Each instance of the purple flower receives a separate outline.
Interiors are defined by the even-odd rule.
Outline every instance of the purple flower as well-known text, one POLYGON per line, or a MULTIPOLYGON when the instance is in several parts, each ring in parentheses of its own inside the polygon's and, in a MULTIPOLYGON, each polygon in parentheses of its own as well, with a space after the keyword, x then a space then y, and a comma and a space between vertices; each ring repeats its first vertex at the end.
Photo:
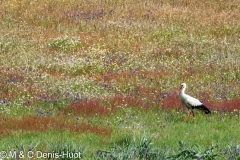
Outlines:
POLYGON ((40 114, 44 114, 44 112, 40 109, 38 109, 38 113, 40 114))
POLYGON ((134 156, 137 156, 137 152, 135 150, 133 153, 134 156))

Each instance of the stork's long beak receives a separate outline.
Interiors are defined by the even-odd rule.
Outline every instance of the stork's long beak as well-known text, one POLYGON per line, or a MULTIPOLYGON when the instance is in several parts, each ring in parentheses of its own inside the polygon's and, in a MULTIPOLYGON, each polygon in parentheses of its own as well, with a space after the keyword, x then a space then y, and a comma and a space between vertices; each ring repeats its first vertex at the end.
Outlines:
POLYGON ((181 89, 182 89, 182 86, 181 86, 176 90, 176 94, 179 94, 181 89))
POLYGON ((179 92, 182 88, 182 87, 181 85, 178 90, 179 92))

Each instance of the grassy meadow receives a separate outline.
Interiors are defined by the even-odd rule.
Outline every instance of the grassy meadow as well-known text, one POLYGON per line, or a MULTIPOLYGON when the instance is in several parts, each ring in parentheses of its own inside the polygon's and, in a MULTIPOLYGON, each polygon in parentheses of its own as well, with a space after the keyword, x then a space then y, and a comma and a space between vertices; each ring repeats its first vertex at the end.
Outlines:
MULTIPOLYGON (((64 151, 81 152, 81 159, 240 159, 240 7, 240 0, 234 0, 134 0, 92 0, 88 1, 66 0, 11 0, 5 1, 1 0, 0 6, 0 151, 16 151, 18 155, 22 152, 26 155, 29 151, 36 153, 38 151, 60 153, 64 151), (188 110, 180 103, 177 90, 182 82, 188 83, 187 93, 200 99, 212 111, 212 115, 197 114, 196 118, 183 123, 184 119, 188 116, 188 110)), ((33 158, 39 158, 33 153, 33 158)))

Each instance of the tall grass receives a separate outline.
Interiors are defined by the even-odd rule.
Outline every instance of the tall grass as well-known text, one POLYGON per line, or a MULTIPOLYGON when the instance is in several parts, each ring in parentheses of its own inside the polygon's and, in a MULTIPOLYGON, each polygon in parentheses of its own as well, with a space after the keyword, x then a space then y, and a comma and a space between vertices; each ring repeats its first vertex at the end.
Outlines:
POLYGON ((168 150, 161 150, 157 148, 153 148, 152 145, 152 139, 143 134, 139 141, 139 143, 136 142, 135 137, 133 141, 129 141, 128 138, 126 142, 127 143, 122 146, 115 146, 109 151, 98 150, 96 154, 97 159, 157 159, 161 160, 164 159, 168 160, 173 159, 214 159, 222 157, 222 152, 214 145, 210 146, 206 149, 202 150, 197 146, 189 146, 183 142, 181 140, 179 143, 179 147, 178 152, 180 153, 175 154, 168 150))

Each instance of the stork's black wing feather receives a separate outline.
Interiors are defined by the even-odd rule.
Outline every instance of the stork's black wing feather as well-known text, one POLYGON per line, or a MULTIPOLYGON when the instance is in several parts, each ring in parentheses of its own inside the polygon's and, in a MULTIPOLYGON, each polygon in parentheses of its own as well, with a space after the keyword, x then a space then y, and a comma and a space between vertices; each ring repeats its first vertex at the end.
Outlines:
POLYGON ((197 109, 202 110, 207 114, 211 113, 211 112, 207 107, 202 104, 202 105, 192 107, 194 108, 192 109, 197 109))

